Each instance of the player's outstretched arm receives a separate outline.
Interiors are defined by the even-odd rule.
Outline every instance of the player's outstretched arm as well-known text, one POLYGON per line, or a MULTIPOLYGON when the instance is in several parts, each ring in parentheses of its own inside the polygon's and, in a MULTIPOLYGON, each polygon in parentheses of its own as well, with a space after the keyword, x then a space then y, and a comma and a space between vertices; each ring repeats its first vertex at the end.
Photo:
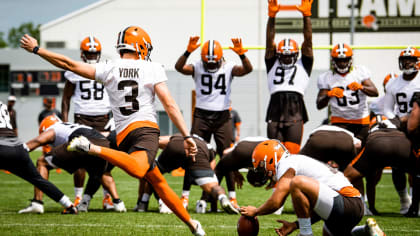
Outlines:
POLYGON ((175 65, 175 69, 179 72, 185 75, 192 75, 194 72, 194 68, 191 64, 187 65, 186 64, 187 59, 191 53, 197 49, 200 45, 200 44, 198 41, 200 37, 198 36, 194 36, 190 37, 188 45, 186 50, 183 55, 180 56, 175 65))
POLYGON ((157 95, 169 117, 184 137, 184 146, 186 150, 187 155, 192 157, 195 162, 195 156, 197 153, 197 148, 196 144, 186 127, 186 125, 178 106, 173 98, 170 93, 165 82, 161 82, 156 84, 154 88, 157 95))
POLYGON ((37 54, 53 65, 57 67, 65 70, 69 70, 83 77, 94 80, 95 78, 95 66, 81 62, 75 61, 63 55, 49 51, 49 50, 39 47, 36 39, 26 34, 20 39, 20 46, 24 49, 31 53, 37 54))
POLYGON ((246 56, 245 54, 248 50, 243 48, 242 44, 242 40, 239 38, 232 38, 233 47, 228 47, 232 50, 237 54, 238 54, 242 62, 242 66, 234 66, 232 70, 232 75, 235 76, 243 76, 249 73, 253 70, 252 66, 249 60, 246 56))
POLYGON ((269 17, 267 22, 266 31, 266 45, 265 58, 268 59, 275 57, 276 47, 274 40, 275 36, 275 26, 274 28, 275 21, 275 17, 277 13, 280 9, 280 5, 277 2, 277 0, 268 0, 268 15, 269 17))
POLYGON ((300 6, 296 6, 298 10, 302 13, 303 17, 303 26, 304 24, 303 30, 304 40, 302 44, 302 49, 301 47, 302 54, 308 57, 313 57, 313 53, 312 34, 312 26, 310 16, 312 15, 311 12, 311 8, 313 0, 302 0, 301 4, 300 6))

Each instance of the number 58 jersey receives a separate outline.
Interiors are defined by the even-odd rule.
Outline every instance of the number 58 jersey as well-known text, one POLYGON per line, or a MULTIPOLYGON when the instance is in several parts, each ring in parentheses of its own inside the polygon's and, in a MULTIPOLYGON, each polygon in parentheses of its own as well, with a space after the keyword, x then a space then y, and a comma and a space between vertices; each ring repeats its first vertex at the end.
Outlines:
POLYGON ((157 125, 157 118, 154 106, 155 96, 154 86, 159 83, 167 80, 166 74, 162 65, 158 63, 141 60, 118 59, 110 62, 101 62, 96 65, 95 79, 103 84, 108 93, 111 106, 116 126, 116 132, 119 133, 125 129, 130 124, 137 121, 153 122, 157 125))
MULTIPOLYGON (((360 66, 354 66, 349 73, 344 76, 328 71, 320 75, 318 79, 318 88, 323 89, 330 90, 336 87, 344 89, 343 98, 331 97, 329 101, 331 108, 331 123, 346 123, 346 121, 352 121, 360 124, 364 124, 366 119, 369 115, 367 100, 367 95, 360 90, 354 91, 350 90, 347 86, 352 82, 356 82, 360 84, 371 77, 371 73, 366 67, 360 66)), ((369 123, 368 118, 366 123, 369 123)))
POLYGON ((64 75, 67 80, 71 83, 75 85, 75 89, 72 98, 74 105, 74 114, 80 114, 90 116, 96 116, 108 114, 110 110, 109 100, 108 95, 102 84, 95 81, 90 80, 80 76, 70 71, 66 71, 64 75))
POLYGON ((231 84, 233 79, 232 71, 234 64, 230 62, 224 62, 221 66, 216 72, 212 73, 205 71, 202 61, 201 60, 194 63, 194 71, 193 78, 195 82, 196 98, 196 107, 206 110, 213 111, 221 111, 228 110, 230 105, 231 84))

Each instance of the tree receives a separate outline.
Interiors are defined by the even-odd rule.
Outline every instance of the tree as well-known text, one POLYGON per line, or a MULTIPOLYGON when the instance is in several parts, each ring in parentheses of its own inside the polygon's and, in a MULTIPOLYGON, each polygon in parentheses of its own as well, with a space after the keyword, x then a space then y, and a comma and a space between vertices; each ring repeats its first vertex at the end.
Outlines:
POLYGON ((35 38, 40 42, 40 24, 38 24, 35 28, 32 22, 22 23, 18 28, 13 28, 9 30, 8 37, 8 42, 10 47, 15 48, 19 47, 20 43, 20 39, 24 34, 28 34, 35 38))
POLYGON ((0 48, 4 48, 8 46, 6 41, 5 41, 3 37, 4 35, 4 33, 2 32, 0 32, 0 48))

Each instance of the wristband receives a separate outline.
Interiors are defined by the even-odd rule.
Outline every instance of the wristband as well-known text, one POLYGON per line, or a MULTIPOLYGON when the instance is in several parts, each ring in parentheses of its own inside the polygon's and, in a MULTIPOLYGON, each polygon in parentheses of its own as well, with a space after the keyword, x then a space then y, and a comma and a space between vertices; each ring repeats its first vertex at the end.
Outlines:
POLYGON ((35 46, 32 51, 34 54, 37 54, 39 49, 39 46, 35 46))
POLYGON ((190 136, 184 136, 183 139, 185 140, 193 137, 189 135, 190 136))
POLYGON ((184 55, 187 59, 191 53, 186 50, 183 55, 184 55))
POLYGON ((245 54, 241 54, 243 55, 239 55, 240 59, 243 60, 246 58, 245 54))

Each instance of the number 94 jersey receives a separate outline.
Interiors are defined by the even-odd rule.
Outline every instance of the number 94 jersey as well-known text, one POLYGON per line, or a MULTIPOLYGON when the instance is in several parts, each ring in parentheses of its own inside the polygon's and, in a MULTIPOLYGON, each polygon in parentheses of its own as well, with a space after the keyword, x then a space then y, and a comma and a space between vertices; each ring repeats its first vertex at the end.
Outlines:
POLYGON ((360 66, 354 66, 349 73, 344 76, 338 74, 331 71, 325 72, 319 76, 318 81, 318 88, 330 90, 336 87, 344 89, 343 98, 331 97, 329 101, 331 108, 332 123, 338 123, 333 121, 334 118, 343 118, 338 120, 344 121, 342 119, 355 121, 356 120, 364 121, 364 120, 369 114, 367 102, 367 95, 360 90, 354 91, 350 90, 347 86, 352 82, 356 82, 360 84, 371 77, 371 73, 366 67, 360 66))
POLYGON ((108 93, 116 127, 116 132, 119 133, 125 129, 130 124, 137 121, 149 121, 157 124, 157 115, 154 107, 155 95, 154 85, 166 81, 167 79, 163 66, 158 63, 141 60, 117 59, 110 62, 101 62, 96 65, 96 72, 95 77, 97 81, 103 83, 108 93))
POLYGON ((193 78, 195 82, 196 98, 196 107, 206 110, 215 111, 221 111, 228 110, 230 105, 231 84, 233 79, 232 72, 234 65, 233 63, 225 62, 222 64, 218 71, 212 73, 205 71, 202 61, 201 60, 194 63, 194 73, 193 78))
POLYGON ((66 71, 64 75, 66 79, 70 82, 75 85, 74 95, 73 93, 72 99, 74 106, 74 114, 80 114, 90 116, 95 116, 108 114, 110 110, 110 107, 108 95, 102 84, 92 80, 87 79, 76 74, 70 71, 66 71))

